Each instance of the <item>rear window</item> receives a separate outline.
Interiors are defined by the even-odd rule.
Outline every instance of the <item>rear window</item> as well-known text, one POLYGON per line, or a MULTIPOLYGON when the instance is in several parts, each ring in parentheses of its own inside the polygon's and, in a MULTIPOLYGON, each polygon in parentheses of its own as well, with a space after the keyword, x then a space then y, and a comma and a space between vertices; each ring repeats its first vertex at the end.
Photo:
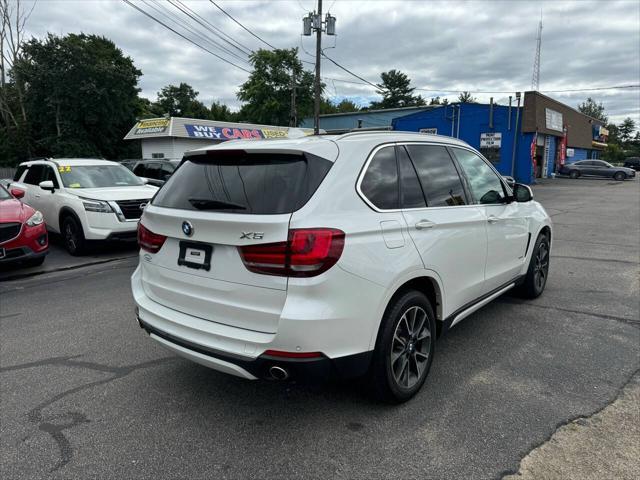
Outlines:
POLYGON ((244 152, 220 150, 204 155, 187 157, 182 165, 174 173, 152 201, 153 205, 169 208, 251 214, 277 214, 290 213, 299 209, 310 199, 332 166, 332 162, 310 154, 293 154, 269 153, 251 154, 244 152))

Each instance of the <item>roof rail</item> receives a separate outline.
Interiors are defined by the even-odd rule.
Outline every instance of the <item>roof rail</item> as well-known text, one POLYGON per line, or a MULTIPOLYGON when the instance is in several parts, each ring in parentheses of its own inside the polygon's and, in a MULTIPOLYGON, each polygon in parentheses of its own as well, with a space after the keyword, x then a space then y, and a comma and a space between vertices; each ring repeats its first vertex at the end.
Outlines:
POLYGON ((402 134, 415 135, 419 135, 423 136, 428 134, 416 132, 386 129, 384 130, 374 130, 354 129, 342 135, 339 137, 344 138, 354 136, 377 134, 390 134, 397 135, 402 134))

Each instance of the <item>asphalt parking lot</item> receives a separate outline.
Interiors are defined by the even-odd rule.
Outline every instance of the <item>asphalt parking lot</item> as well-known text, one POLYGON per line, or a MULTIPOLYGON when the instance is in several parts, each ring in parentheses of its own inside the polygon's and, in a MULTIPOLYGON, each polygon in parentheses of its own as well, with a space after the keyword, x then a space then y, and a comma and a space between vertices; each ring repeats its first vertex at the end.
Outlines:
MULTIPOLYGON (((469 317, 438 343, 434 364, 424 389, 411 402, 395 408, 371 402, 356 382, 312 386, 243 381, 177 358, 152 342, 136 325, 128 280, 138 260, 135 256, 0 283, 0 477, 5 478, 397 478, 472 479, 497 478, 518 471, 521 461, 534 449, 547 443, 558 428, 576 418, 590 418, 612 403, 640 368, 640 242, 640 181, 554 179, 534 187, 535 196, 548 210, 555 224, 550 279, 543 297, 529 302, 506 295, 469 317)), ((618 434, 626 435, 623 423, 618 434)))

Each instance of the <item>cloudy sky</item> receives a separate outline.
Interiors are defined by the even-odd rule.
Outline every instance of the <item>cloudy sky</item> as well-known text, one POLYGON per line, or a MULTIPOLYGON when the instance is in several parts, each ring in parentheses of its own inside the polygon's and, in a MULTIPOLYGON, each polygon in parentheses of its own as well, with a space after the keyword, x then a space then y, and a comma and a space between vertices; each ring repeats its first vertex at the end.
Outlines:
MULTIPOLYGON (((640 84, 640 2, 636 1, 479 1, 376 1, 324 0, 324 8, 337 17, 337 37, 323 37, 325 53, 367 81, 378 82, 380 72, 396 68, 408 74, 416 91, 426 97, 438 95, 452 99, 457 96, 447 91, 471 90, 481 102, 492 96, 500 103, 506 103, 510 92, 530 89, 538 23, 541 13, 544 23, 541 56, 540 90, 574 107, 589 96, 604 104, 611 119, 618 122, 629 115, 640 124, 640 89, 612 89, 576 92, 559 91, 640 84)), ((170 83, 188 82, 200 93, 200 99, 208 104, 215 99, 237 108, 235 93, 247 77, 247 72, 228 64, 188 42, 120 0, 39 0, 27 25, 28 33, 40 38, 48 32, 62 35, 73 31, 103 35, 113 40, 144 74, 139 82, 144 96, 154 100, 158 89, 170 83)), ((301 37, 302 17, 315 6, 315 0, 230 1, 215 0, 221 7, 256 35, 277 48, 300 47, 300 59, 311 62, 313 57, 303 52, 314 52, 314 39, 301 37)), ((213 52, 247 69, 246 56, 218 38, 166 1, 136 0, 136 5, 213 52), (240 58, 232 56, 207 40, 218 42, 240 58), (184 31, 185 23, 189 24, 192 32, 184 31)), ((214 27, 228 35, 227 40, 252 50, 267 46, 226 16, 208 0, 181 0, 183 4, 199 15, 210 30, 214 27)), ((325 60, 321 68, 329 96, 337 100, 347 97, 363 105, 376 97, 375 90, 325 60)))

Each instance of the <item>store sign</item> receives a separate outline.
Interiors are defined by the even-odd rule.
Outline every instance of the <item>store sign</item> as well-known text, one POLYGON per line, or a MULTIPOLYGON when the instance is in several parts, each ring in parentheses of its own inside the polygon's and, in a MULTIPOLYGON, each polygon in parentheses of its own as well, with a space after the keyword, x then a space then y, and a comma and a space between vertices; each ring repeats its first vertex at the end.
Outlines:
POLYGON ((559 165, 562 166, 564 165, 567 157, 567 129, 565 126, 564 130, 564 134, 562 138, 561 137, 559 152, 559 165))
POLYGON ((250 139, 279 138, 287 137, 287 130, 269 129, 259 129, 237 128, 190 124, 185 124, 184 126, 187 133, 190 137, 201 138, 205 138, 217 140, 250 139))
POLYGON ((419 133, 428 134, 437 135, 437 128, 423 128, 419 130, 419 133))
POLYGON ((572 148, 567 148, 566 150, 566 154, 567 158, 575 157, 574 156, 575 154, 575 150, 572 148))
POLYGON ((545 125, 547 129, 556 131, 563 132, 563 118, 562 113, 553 110, 545 107, 545 125))
POLYGON ((153 134, 161 133, 165 132, 170 123, 170 119, 152 119, 148 120, 142 120, 137 123, 135 128, 134 135, 153 134))
POLYGON ((497 132, 490 132, 488 133, 481 133, 480 138, 480 148, 501 148, 501 133, 497 132))

